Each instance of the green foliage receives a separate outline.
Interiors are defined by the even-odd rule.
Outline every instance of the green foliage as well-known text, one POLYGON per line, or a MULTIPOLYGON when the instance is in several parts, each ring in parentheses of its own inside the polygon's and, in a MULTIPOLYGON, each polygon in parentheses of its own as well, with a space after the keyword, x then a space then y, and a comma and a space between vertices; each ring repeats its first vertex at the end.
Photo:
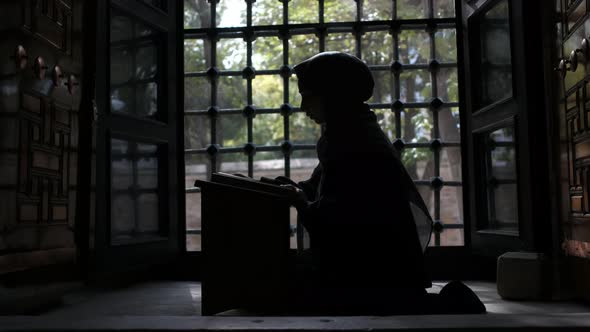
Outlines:
MULTIPOLYGON (((401 30, 398 36, 398 60, 404 64, 429 64, 433 54, 440 63, 456 63, 456 34, 454 29, 442 29, 435 32, 435 49, 431 50, 431 37, 425 30, 401 30)), ((371 103, 387 103, 395 101, 395 92, 398 88, 402 102, 428 102, 433 96, 431 73, 425 70, 403 70, 400 75, 400 86, 396 88, 391 71, 375 71, 376 86, 371 103)), ((253 104, 258 108, 280 108, 284 102, 299 107, 296 79, 292 76, 288 81, 288 99, 283 97, 284 83, 279 75, 258 75, 252 80, 253 94, 253 104)), ((389 65, 394 59, 394 38, 389 31, 367 31, 361 36, 361 58, 370 65, 389 65)), ((408 142, 428 142, 434 138, 432 110, 426 109, 403 109, 401 121, 401 138, 408 142)), ((264 69, 279 69, 283 62, 283 41, 276 37, 259 36, 253 43, 252 65, 258 71, 264 69)), ((284 140, 285 118, 279 114, 257 114, 253 121, 253 140, 256 145, 278 145, 284 140)), ((242 109, 247 105, 246 80, 239 76, 230 77, 224 76, 219 79, 217 101, 220 108, 242 109)), ((217 44, 217 67, 227 70, 242 70, 246 65, 246 43, 241 39, 222 39, 217 44)), ((218 142, 224 146, 243 146, 247 141, 246 130, 247 119, 240 115, 218 117, 218 142)), ((204 71, 212 65, 210 42, 203 40, 185 40, 185 71, 204 71)), ((211 84, 206 78, 185 79, 185 109, 205 110, 210 106, 211 84)), ((319 40, 315 34, 294 34, 289 40, 288 58, 291 66, 319 52, 319 40)), ((296 143, 314 143, 319 136, 319 127, 299 112, 289 116, 289 139, 296 143)), ((253 24, 258 25, 275 25, 283 23, 283 3, 278 0, 257 0, 253 5, 253 24)), ((288 2, 289 8, 289 23, 318 23, 318 0, 292 0, 288 2)), ((185 0, 184 27, 208 27, 210 22, 209 4, 207 0, 185 0)), ((356 17, 356 2, 352 0, 325 0, 325 22, 353 21, 356 17)), ((457 70, 442 68, 437 74, 438 97, 444 101, 458 101, 457 70)), ((186 128, 185 142, 193 148, 205 148, 211 138, 197 132, 208 131, 209 125, 202 117, 191 117, 186 128)), ((389 20, 394 13, 391 0, 365 0, 363 4, 363 20, 389 20)), ((428 16, 427 0, 397 0, 397 18, 423 18, 428 16)), ((357 54, 355 37, 350 33, 329 33, 326 39, 325 49, 357 54)), ((225 14, 241 13, 234 26, 245 26, 245 7, 242 0, 221 0, 217 8, 218 20, 225 14)), ((403 161, 411 173, 418 162, 432 160, 432 153, 428 148, 404 150, 403 161)), ((387 110, 376 110, 380 125, 392 140, 397 138, 395 114, 387 110)), ((453 137, 458 137, 458 109, 439 111, 439 116, 449 116, 452 121, 445 121, 447 127, 439 129, 453 137)), ((450 17, 454 15, 454 0, 435 0, 434 17, 450 17)))

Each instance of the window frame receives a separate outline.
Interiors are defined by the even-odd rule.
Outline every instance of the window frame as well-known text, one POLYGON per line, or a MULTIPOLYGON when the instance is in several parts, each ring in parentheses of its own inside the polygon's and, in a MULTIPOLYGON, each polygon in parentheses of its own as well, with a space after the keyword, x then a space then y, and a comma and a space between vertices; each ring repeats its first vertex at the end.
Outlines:
MULTIPOLYGON (((362 57, 362 37, 363 32, 386 31, 393 36, 393 62, 388 65, 368 65, 373 72, 389 72, 393 78, 392 91, 393 102, 383 103, 369 103, 371 109, 388 109, 395 115, 395 137, 394 146, 399 149, 428 148, 432 150, 434 162, 434 177, 429 180, 414 180, 418 186, 428 186, 433 190, 434 202, 433 218, 435 222, 434 242, 437 251, 457 253, 463 252, 469 244, 468 211, 468 190, 463 190, 463 224, 443 224, 440 220, 440 189, 444 186, 453 186, 466 188, 464 140, 464 109, 462 92, 460 88, 457 102, 446 102, 438 98, 437 71, 443 68, 456 68, 458 83, 461 87, 463 80, 462 67, 458 65, 463 58, 460 13, 461 1, 455 1, 455 18, 434 18, 434 0, 428 0, 429 8, 427 18, 413 19, 397 19, 374 21, 362 21, 362 1, 356 1, 356 20, 349 22, 324 22, 324 0, 318 0, 318 23, 307 23, 295 24, 289 23, 289 1, 276 0, 283 5, 283 24, 259 26, 252 25, 252 7, 253 1, 245 0, 247 7, 246 25, 238 27, 216 27, 218 1, 210 1, 210 18, 209 27, 195 28, 184 28, 184 39, 210 40, 210 52, 211 66, 204 71, 184 72, 184 78, 193 77, 207 77, 211 86, 209 109, 184 110, 184 116, 201 116, 209 118, 210 144, 206 147, 184 150, 185 156, 198 155, 211 157, 209 174, 216 171, 216 156, 231 153, 246 153, 248 160, 248 176, 254 176, 254 154, 259 151, 276 151, 284 153, 285 167, 285 176, 290 176, 290 154, 294 151, 315 149, 315 144, 293 144, 289 139, 289 116, 300 111, 298 107, 289 104, 289 77, 292 73, 289 61, 289 38, 295 35, 314 34, 319 38, 319 52, 326 50, 326 38, 330 32, 345 33, 353 33, 356 46, 356 56, 362 57), (425 64, 402 64, 399 60, 399 32, 407 30, 423 30, 429 34, 430 45, 430 59, 436 59, 436 30, 441 29, 455 29, 457 44, 457 62, 441 63, 435 60, 425 64), (405 109, 419 109, 426 108, 433 116, 435 139, 424 143, 403 142, 401 119, 405 109), (252 104, 252 79, 257 75, 280 75, 283 79, 283 105, 275 108, 255 108, 252 104), (249 70, 252 66, 252 43, 257 36, 278 37, 283 43, 283 65, 280 69, 249 70), (281 144, 270 146, 256 146, 253 141, 253 119, 256 114, 281 114, 284 119, 284 139, 281 144), (418 102, 401 102, 400 73, 404 70, 421 70, 429 70, 432 95, 431 99, 418 102), (216 81, 220 76, 241 76, 247 81, 247 105, 243 108, 219 109, 216 81), (247 51, 247 64, 244 70, 218 70, 217 65, 217 41, 222 38, 241 38, 245 40, 247 51), (221 147, 217 140, 217 128, 215 120, 224 115, 238 115, 243 114, 247 120, 247 142, 241 147, 221 147), (461 181, 444 181, 440 176, 441 149, 447 147, 461 147, 461 181), (447 143, 440 139, 440 131, 437 113, 441 110, 449 112, 455 107, 459 109, 460 141, 447 143), (456 247, 440 247, 440 233, 446 229, 464 229, 463 237, 465 245, 456 247)), ((199 188, 192 187, 185 190, 186 195, 200 192, 199 188)), ((201 230, 187 229, 186 235, 199 235, 201 230)), ((396 0, 392 0, 392 12, 395 17, 396 0)))

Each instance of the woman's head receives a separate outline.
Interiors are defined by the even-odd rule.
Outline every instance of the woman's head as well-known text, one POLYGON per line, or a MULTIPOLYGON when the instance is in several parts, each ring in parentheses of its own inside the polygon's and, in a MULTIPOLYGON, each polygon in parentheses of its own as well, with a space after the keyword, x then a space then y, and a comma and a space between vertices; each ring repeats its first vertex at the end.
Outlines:
POLYGON ((338 52, 323 52, 312 57, 295 66, 294 71, 298 79, 299 90, 302 95, 302 109, 318 123, 325 123, 325 112, 328 105, 350 105, 361 104, 372 96, 374 85, 374 80, 368 67, 359 59, 349 54, 338 52), (323 112, 319 111, 321 107, 323 112))

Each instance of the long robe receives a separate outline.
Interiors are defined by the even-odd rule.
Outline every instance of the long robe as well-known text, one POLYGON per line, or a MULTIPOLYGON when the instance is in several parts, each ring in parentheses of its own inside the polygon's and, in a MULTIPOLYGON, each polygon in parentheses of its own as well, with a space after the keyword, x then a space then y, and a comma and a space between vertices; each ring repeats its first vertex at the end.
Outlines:
POLYGON ((391 143, 378 124, 375 116, 365 103, 341 117, 328 122, 317 145, 319 164, 309 180, 300 182, 300 186, 312 203, 305 209, 300 210, 300 217, 309 234, 316 286, 335 301, 357 301, 361 298, 378 301, 387 301, 393 296, 401 299, 424 295, 425 288, 432 286, 424 265, 423 248, 430 236, 432 222, 426 207, 391 143), (342 299, 335 295, 341 291, 348 293, 342 299))

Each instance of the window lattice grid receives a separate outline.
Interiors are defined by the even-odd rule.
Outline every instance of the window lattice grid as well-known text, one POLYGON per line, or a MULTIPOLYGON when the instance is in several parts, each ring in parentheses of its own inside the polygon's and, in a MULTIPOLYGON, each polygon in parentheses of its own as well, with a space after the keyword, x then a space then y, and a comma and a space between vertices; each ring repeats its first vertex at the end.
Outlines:
MULTIPOLYGON (((419 155, 429 155, 429 174, 424 170, 421 177, 414 171, 415 182, 424 195, 436 224, 433 239, 434 246, 444 245, 441 236, 443 230, 462 230, 462 184, 460 170, 458 175, 442 176, 441 163, 460 165, 460 141, 458 125, 457 74, 454 2, 449 0, 447 7, 452 11, 451 15, 440 14, 443 1, 419 0, 420 15, 409 16, 398 9, 417 1, 399 0, 383 1, 391 4, 390 16, 385 18, 363 9, 373 1, 338 1, 339 6, 354 6, 354 19, 346 21, 328 21, 325 14, 335 5, 329 0, 309 1, 317 5, 317 19, 312 23, 292 23, 290 10, 295 9, 294 1, 273 0, 282 10, 281 19, 271 24, 253 16, 258 2, 272 3, 268 0, 229 2, 242 5, 240 11, 246 18, 230 27, 218 19, 220 1, 201 2, 201 10, 207 10, 208 22, 200 22, 194 27, 185 22, 185 49, 192 47, 201 51, 201 56, 196 63, 185 63, 185 92, 197 90, 192 82, 199 82, 201 89, 200 102, 185 102, 185 120, 198 121, 207 126, 205 144, 188 144, 185 153, 187 158, 207 159, 207 174, 219 171, 220 160, 232 156, 246 162, 245 172, 250 176, 256 175, 254 164, 258 154, 283 154, 284 176, 291 176, 291 156, 299 151, 313 152, 315 145, 310 142, 299 142, 291 137, 293 119, 301 116, 296 80, 291 70, 292 66, 317 52, 337 50, 353 54, 367 62, 376 80, 375 96, 368 102, 382 123, 388 122, 389 128, 386 132, 401 152, 405 163, 419 155), (256 141, 256 118, 265 116, 282 117, 282 137, 271 144, 256 141), (255 102, 257 81, 263 78, 278 84, 277 90, 282 94, 282 103, 259 105, 255 102), (441 201, 446 189, 456 189, 457 215, 454 222, 447 222, 442 218, 441 201), (257 42, 271 40, 277 57, 266 67, 255 66, 257 42), (243 132, 238 135, 242 140, 226 140, 220 130, 231 119, 244 122, 243 132), (244 95, 237 101, 224 100, 225 80, 243 80, 240 91, 244 95), (232 40, 238 64, 226 65, 219 56, 220 45, 232 40), (427 113, 430 120, 429 127, 413 134, 403 129, 422 113, 427 113), (304 57, 292 51, 307 45, 308 54, 304 57), (375 55, 373 50, 376 44, 389 50, 375 55), (420 83, 422 91, 408 90, 416 82, 420 83), (414 53, 407 51, 411 46, 414 53)), ((199 192, 187 181, 187 194, 199 192)), ((458 241, 462 244, 462 232, 458 241)))

